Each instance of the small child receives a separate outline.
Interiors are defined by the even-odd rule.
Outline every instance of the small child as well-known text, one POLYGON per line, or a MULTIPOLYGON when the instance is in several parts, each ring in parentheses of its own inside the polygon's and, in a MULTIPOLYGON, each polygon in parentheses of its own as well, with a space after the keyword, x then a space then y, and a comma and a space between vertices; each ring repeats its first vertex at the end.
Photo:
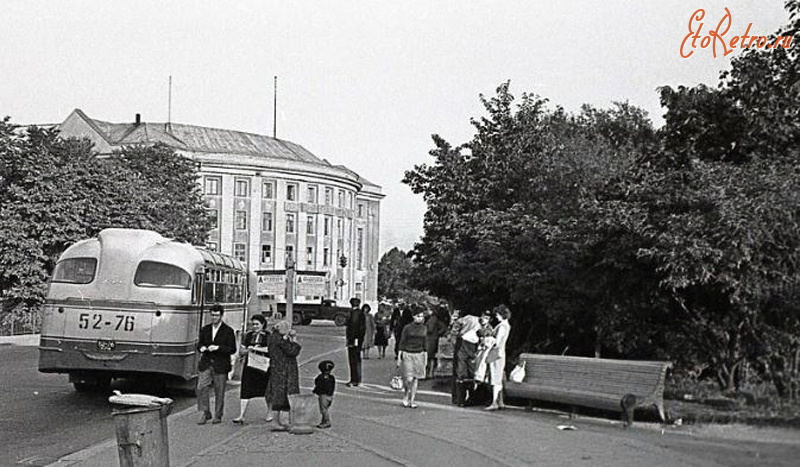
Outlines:
POLYGON ((319 407, 322 419, 320 424, 316 427, 323 429, 331 427, 329 412, 329 407, 331 406, 335 389, 335 377, 330 373, 334 367, 334 363, 329 360, 321 361, 318 366, 320 373, 315 379, 313 393, 318 396, 319 407))

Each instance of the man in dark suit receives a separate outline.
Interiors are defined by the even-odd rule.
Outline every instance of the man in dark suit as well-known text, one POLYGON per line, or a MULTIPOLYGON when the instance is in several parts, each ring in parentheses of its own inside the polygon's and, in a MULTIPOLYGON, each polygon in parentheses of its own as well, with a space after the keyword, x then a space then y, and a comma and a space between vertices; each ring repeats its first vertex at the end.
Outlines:
POLYGON ((229 373, 231 369, 231 356, 236 350, 236 339, 233 329, 221 320, 225 310, 219 305, 213 305, 210 310, 211 323, 201 328, 197 348, 201 354, 198 367, 199 373, 197 385, 197 401, 198 409, 201 413, 198 424, 202 425, 212 418, 210 410, 209 391, 211 386, 214 386, 215 402, 215 410, 212 423, 220 423, 223 415, 224 406, 225 388, 229 373))
POLYGON ((363 312, 360 307, 360 299, 353 297, 350 301, 351 308, 346 327, 346 341, 350 374, 350 381, 345 385, 349 387, 360 385, 361 380, 361 353, 366 330, 366 320, 363 312))

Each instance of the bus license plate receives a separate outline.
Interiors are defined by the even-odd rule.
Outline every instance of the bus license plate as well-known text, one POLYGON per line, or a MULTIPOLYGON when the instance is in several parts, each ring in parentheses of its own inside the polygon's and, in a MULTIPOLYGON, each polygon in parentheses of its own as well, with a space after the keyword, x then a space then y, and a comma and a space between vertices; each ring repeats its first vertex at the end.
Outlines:
POLYGON ((129 332, 133 332, 135 328, 135 320, 136 316, 132 315, 116 314, 84 313, 80 313, 78 321, 78 329, 110 330, 129 332))

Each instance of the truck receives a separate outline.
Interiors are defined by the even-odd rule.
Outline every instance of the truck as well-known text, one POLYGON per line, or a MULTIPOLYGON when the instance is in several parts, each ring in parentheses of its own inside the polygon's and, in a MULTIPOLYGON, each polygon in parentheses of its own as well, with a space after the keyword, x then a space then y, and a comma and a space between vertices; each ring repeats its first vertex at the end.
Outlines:
MULTIPOLYGON (((293 314, 292 321, 293 325, 309 325, 313 319, 322 320, 331 320, 338 326, 344 326, 349 318, 350 308, 338 306, 334 299, 324 299, 319 303, 294 303, 292 307, 293 314)), ((286 303, 277 303, 277 312, 284 316, 286 315, 286 303)))

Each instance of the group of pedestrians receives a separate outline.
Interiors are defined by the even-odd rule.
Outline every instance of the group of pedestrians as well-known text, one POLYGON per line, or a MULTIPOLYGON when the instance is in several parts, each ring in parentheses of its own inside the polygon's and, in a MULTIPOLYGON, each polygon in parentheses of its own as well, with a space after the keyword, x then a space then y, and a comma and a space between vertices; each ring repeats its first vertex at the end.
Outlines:
MULTIPOLYGON (((502 396, 506 356, 505 347, 510 331, 510 310, 503 304, 480 316, 453 314, 452 325, 444 307, 427 314, 425 308, 409 306, 397 307, 389 319, 374 320, 369 305, 362 305, 357 297, 350 300, 351 309, 346 325, 346 342, 350 377, 347 386, 356 387, 361 384, 363 351, 374 345, 379 348, 379 356, 384 357, 390 334, 395 336, 395 359, 397 371, 403 380, 404 393, 402 403, 405 408, 417 409, 416 398, 419 380, 433 377, 439 338, 448 333, 454 343, 453 388, 453 402, 461 406, 468 404, 479 386, 485 383, 491 387, 492 403, 485 410, 497 410, 505 407, 502 396)), ((277 413, 278 430, 287 430, 291 423, 289 395, 299 394, 299 372, 297 358, 302 348, 296 341, 296 334, 287 321, 278 321, 269 329, 263 315, 253 315, 250 320, 251 330, 246 333, 239 347, 239 356, 243 360, 239 416, 233 419, 233 423, 244 424, 246 411, 251 400, 264 397, 267 407, 266 422, 274 421, 273 413, 277 413), (268 370, 247 364, 255 353, 269 358, 268 370)), ((201 356, 198 367, 197 406, 201 414, 197 424, 220 423, 224 411, 225 389, 232 366, 231 358, 236 352, 236 338, 233 329, 223 322, 224 308, 215 304, 210 310, 211 322, 201 329, 197 346, 201 356), (212 388, 215 395, 215 408, 212 416, 209 397, 212 388)), ((329 413, 336 382, 332 374, 333 362, 327 360, 319 363, 320 374, 316 377, 313 393, 317 395, 322 420, 318 428, 331 427, 329 413)))
POLYGON ((452 402, 460 406, 471 405, 477 398, 481 385, 487 385, 491 390, 491 402, 485 410, 498 410, 504 408, 503 393, 504 375, 506 363, 506 343, 510 333, 509 319, 512 312, 504 305, 498 305, 493 310, 484 312, 480 317, 471 315, 461 316, 455 314, 450 332, 450 338, 454 342, 453 363, 453 373, 454 381, 452 395, 452 402))
MULTIPOLYGON (((279 321, 267 330, 267 320, 261 315, 253 315, 250 320, 251 330, 246 333, 239 348, 239 355, 243 360, 240 394, 240 415, 232 420, 236 424, 244 424, 247 407, 252 399, 264 397, 267 407, 266 421, 273 421, 273 413, 277 413, 278 429, 287 429, 290 425, 289 395, 299 394, 299 373, 297 359, 302 347, 296 341, 296 333, 286 321, 279 321), (249 366, 250 354, 257 352, 270 358, 267 371, 249 366)), ((225 391, 229 373, 232 367, 231 357, 236 351, 236 339, 232 328, 222 321, 224 310, 220 305, 214 305, 210 310, 211 322, 200 330, 197 350, 202 354, 198 366, 197 405, 201 415, 197 424, 220 423, 224 411, 225 391), (213 388, 215 396, 215 404, 213 418, 210 409, 209 392, 213 388)))

